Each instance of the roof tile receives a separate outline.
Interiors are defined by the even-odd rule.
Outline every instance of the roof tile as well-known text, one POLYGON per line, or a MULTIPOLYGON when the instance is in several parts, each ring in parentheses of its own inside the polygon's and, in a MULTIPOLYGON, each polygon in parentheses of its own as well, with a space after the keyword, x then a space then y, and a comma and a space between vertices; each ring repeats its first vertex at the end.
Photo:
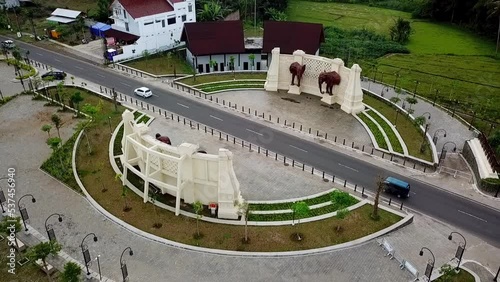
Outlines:
POLYGON ((186 41, 187 47, 194 56, 216 54, 229 54, 244 53, 245 49, 243 31, 243 26, 241 21, 219 21, 215 22, 205 22, 185 23, 181 37, 181 41, 186 41))
POLYGON ((271 53, 272 49, 276 47, 280 47, 280 53, 285 54, 291 54, 296 50, 301 50, 308 54, 315 54, 319 48, 321 43, 325 41, 323 28, 322 24, 295 22, 273 21, 265 21, 264 26, 263 53, 271 53))

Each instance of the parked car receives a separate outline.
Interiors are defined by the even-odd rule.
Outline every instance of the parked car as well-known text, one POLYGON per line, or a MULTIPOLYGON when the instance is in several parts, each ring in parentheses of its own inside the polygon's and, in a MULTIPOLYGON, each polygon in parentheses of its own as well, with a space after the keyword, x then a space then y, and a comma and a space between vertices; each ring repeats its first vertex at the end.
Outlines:
POLYGON ((6 40, 2 42, 2 48, 8 49, 12 49, 16 47, 15 43, 11 40, 6 40))
POLYGON ((51 77, 55 80, 63 80, 68 75, 65 72, 61 71, 49 71, 41 76, 42 79, 47 79, 45 78, 51 77))
POLYGON ((148 88, 145 87, 141 87, 136 89, 135 88, 134 92, 136 95, 141 96, 147 98, 152 96, 153 95, 152 91, 148 88))

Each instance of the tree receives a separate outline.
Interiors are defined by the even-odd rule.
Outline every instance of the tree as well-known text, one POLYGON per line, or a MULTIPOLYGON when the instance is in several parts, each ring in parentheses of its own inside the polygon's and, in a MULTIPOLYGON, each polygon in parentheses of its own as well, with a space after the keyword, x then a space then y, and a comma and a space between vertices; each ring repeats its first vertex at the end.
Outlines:
POLYGON ((122 188, 122 193, 121 195, 124 200, 124 204, 123 211, 126 212, 130 211, 132 208, 129 204, 128 197, 127 199, 128 190, 127 186, 123 185, 122 188))
POLYGON ((498 19, 498 26, 497 33, 496 48, 495 55, 499 54, 498 53, 499 46, 500 40, 500 0, 489 0, 486 5, 488 9, 488 18, 497 17, 498 19))
POLYGON ((273 21, 287 21, 287 15, 284 11, 280 11, 274 8, 267 8, 265 12, 268 18, 273 21))
MULTIPOLYGON (((81 129, 84 130, 88 129, 89 132, 95 125, 98 118, 98 114, 99 114, 102 108, 102 101, 99 101, 98 105, 94 106, 90 104, 86 104, 82 107, 84 108, 81 110, 92 117, 86 123, 82 123, 81 129)), ((87 132, 85 132, 88 148, 88 154, 90 155, 92 152, 92 150, 89 138, 87 132)))
POLYGON ((77 117, 80 116, 79 106, 80 104, 84 99, 79 91, 77 91, 73 93, 73 94, 70 98, 72 102, 75 106, 77 111, 77 117))
MULTIPOLYGON (((309 215, 310 209, 308 205, 303 201, 299 201, 301 202, 295 202, 292 206, 293 215, 292 222, 292 226, 294 225, 295 217, 299 218, 298 219, 296 227, 297 229, 300 222, 300 218, 303 218, 308 216, 309 215)), ((303 239, 301 234, 297 231, 294 235, 299 242, 303 239)))
POLYGON ((52 126, 48 124, 46 124, 42 126, 41 130, 45 132, 47 132, 48 136, 48 138, 51 138, 50 133, 50 129, 51 131, 52 126))
POLYGON ((488 139, 488 140, 490 144, 493 149, 493 151, 494 149, 499 156, 500 154, 500 130, 496 130, 496 132, 495 130, 488 139))
POLYGON ((194 239, 199 239, 203 237, 203 235, 199 230, 199 219, 203 218, 202 217, 203 205, 200 201, 195 201, 193 204, 193 208, 195 212, 196 216, 196 226, 197 232, 194 237, 196 238, 194 239))
MULTIPOLYGON (((61 143, 61 138, 55 137, 51 138, 50 137, 47 141, 47 144, 53 151, 54 156, 61 143)), ((65 170, 62 159, 62 154, 60 154, 59 156, 60 166, 61 164, 61 169, 65 170)))
POLYGON ((62 127, 63 123, 61 119, 57 114, 53 114, 51 117, 51 120, 57 131, 59 139, 61 139, 60 132, 60 128, 62 127))
POLYGON ((154 213, 155 211, 156 222, 153 224, 153 228, 157 228, 157 229, 162 227, 162 223, 159 222, 159 216, 156 207, 155 202, 156 204, 157 198, 157 194, 153 192, 152 194, 151 192, 150 200, 153 205, 154 213))
POLYGON ((404 100, 410 104, 410 108, 409 109, 411 110, 413 105, 414 105, 419 102, 418 101, 416 98, 410 97, 408 97, 404 100))
POLYGON ((245 228, 244 243, 248 243, 249 242, 248 233, 248 218, 250 211, 248 202, 244 201, 238 204, 238 215, 242 216, 245 220, 245 228))
POLYGON ((55 241, 51 241, 47 242, 43 242, 30 248, 28 251, 28 256, 30 259, 35 261, 40 259, 42 262, 49 281, 52 281, 52 278, 49 273, 48 268, 46 261, 47 257, 50 255, 57 255, 58 253, 61 249, 61 245, 55 241))
POLYGON ((418 126, 422 126, 424 125, 426 121, 426 117, 422 116, 418 116, 420 117, 416 117, 414 120, 414 123, 418 126))
POLYGON ((56 87, 57 91, 57 95, 59 99, 59 103, 60 101, 62 105, 62 111, 65 111, 66 109, 66 103, 65 105, 66 100, 67 92, 64 91, 64 81, 62 81, 58 83, 56 87))
POLYGON ((371 215, 371 218, 375 220, 378 220, 380 217, 378 212, 379 206, 379 202, 380 194, 382 191, 384 187, 384 179, 380 176, 378 176, 376 181, 377 187, 376 193, 374 198, 373 211, 371 215))
POLYGON ((252 70, 255 64, 255 54, 250 54, 248 57, 250 61, 250 64, 252 68, 252 70))
POLYGON ((69 262, 65 264, 63 274, 62 272, 61 278, 62 282, 79 282, 80 280, 79 276, 81 275, 81 269, 79 265, 73 262, 69 262))
POLYGON ((389 29, 390 37, 392 41, 395 41, 399 43, 406 43, 409 39, 411 32, 412 31, 410 22, 399 17, 397 20, 394 20, 394 24, 389 29))
POLYGON ((97 10, 96 19, 104 22, 108 20, 109 16, 109 7, 111 3, 111 0, 98 0, 97 3, 97 10))
POLYGON ((218 63, 214 60, 210 60, 209 63, 209 65, 212 71, 214 70, 214 68, 217 64, 218 63))
POLYGON ((214 21, 223 20, 225 16, 225 15, 228 11, 226 8, 222 7, 220 3, 218 1, 214 0, 209 0, 209 1, 203 4, 202 8, 197 11, 197 19, 202 22, 205 21, 214 21))
POLYGON ((444 264, 439 270, 439 272, 442 276, 440 277, 440 281, 455 281, 455 278, 457 275, 458 274, 453 267, 448 264, 444 264))
POLYGON ((401 100, 399 97, 395 96, 394 96, 389 99, 392 103, 396 104, 400 102, 401 100))

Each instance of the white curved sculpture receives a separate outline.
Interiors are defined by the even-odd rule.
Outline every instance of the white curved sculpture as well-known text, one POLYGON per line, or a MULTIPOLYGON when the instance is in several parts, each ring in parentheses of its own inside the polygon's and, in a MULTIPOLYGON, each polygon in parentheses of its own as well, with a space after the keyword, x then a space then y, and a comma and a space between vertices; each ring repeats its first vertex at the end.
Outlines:
POLYGON ((344 62, 340 58, 332 59, 326 58, 319 56, 306 54, 301 50, 296 50, 292 55, 280 54, 280 48, 273 48, 271 60, 264 87, 266 91, 288 90, 288 94, 294 94, 298 95, 302 92, 322 97, 321 101, 330 105, 336 103, 340 104, 343 111, 350 114, 356 114, 364 110, 363 99, 363 95, 360 78, 361 68, 355 63, 350 69, 344 66, 344 62), (336 71, 341 77, 341 84, 333 87, 333 95, 321 94, 318 85, 318 77, 320 73, 325 71, 336 71), (306 65, 306 69, 302 77, 301 83, 300 87, 296 85, 291 85, 292 76, 289 70, 290 65, 295 61, 302 65, 306 65))
POLYGON ((127 180, 127 169, 133 172, 144 180, 144 189, 143 199, 145 203, 149 200, 148 189, 150 182, 160 189, 163 194, 167 193, 176 197, 176 216, 180 211, 180 202, 182 198, 186 204, 199 201, 206 205, 213 201, 218 204, 218 218, 238 219, 238 208, 236 204, 243 201, 239 187, 239 183, 234 172, 232 160, 233 156, 231 152, 225 149, 219 149, 219 155, 197 153, 199 146, 194 144, 184 143, 176 147, 161 142, 149 135, 149 127, 142 123, 136 124, 132 113, 127 110, 122 115, 124 123, 124 132, 122 142, 122 148, 123 154, 120 158, 123 166, 123 181, 127 180), (138 165, 140 171, 133 167, 138 165))

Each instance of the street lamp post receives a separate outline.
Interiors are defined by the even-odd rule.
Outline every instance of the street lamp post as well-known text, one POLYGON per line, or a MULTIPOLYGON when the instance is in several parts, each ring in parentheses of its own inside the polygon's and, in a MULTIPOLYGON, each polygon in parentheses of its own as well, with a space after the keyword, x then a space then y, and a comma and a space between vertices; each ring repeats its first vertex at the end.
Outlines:
POLYGON ((458 259, 458 264, 456 268, 456 270, 458 270, 460 266, 461 261, 466 247, 467 242, 465 238, 461 233, 457 232, 451 232, 449 236, 448 237, 449 240, 452 240, 452 236, 453 234, 457 234, 463 238, 464 242, 460 242, 456 253, 454 257, 458 259))
POLYGON ((88 276, 90 276, 90 272, 88 266, 91 261, 90 253, 89 252, 88 248, 84 243, 85 240, 88 236, 93 235, 93 238, 94 242, 97 242, 98 240, 97 236, 93 233, 88 233, 83 239, 80 246, 81 248, 82 254, 84 258, 84 262, 86 267, 87 275, 88 276))
POLYGON ((435 262, 435 257, 431 250, 430 249, 426 247, 422 247, 419 253, 420 256, 423 256, 423 251, 424 249, 428 251, 432 256, 432 261, 428 261, 427 264, 426 268, 424 276, 425 275, 428 279, 428 281, 431 281, 431 277, 435 262))
POLYGON ((100 282, 102 279, 102 277, 100 263, 100 253, 96 258, 98 266, 99 276, 100 277, 99 280, 100 282))
POLYGON ((446 130, 444 129, 437 129, 433 135, 433 140, 434 144, 437 144, 438 136, 437 134, 441 132, 445 132, 444 133, 443 137, 446 138, 447 134, 446 130))
POLYGON ((127 281, 128 275, 128 271, 125 260, 124 262, 123 260, 123 256, 125 252, 125 251, 129 250, 129 255, 132 256, 133 254, 133 252, 131 248, 132 247, 128 247, 123 250, 123 251, 120 258, 120 265, 122 273, 123 282, 127 281))
POLYGON ((29 216, 27 211, 24 205, 20 203, 23 198, 28 196, 32 198, 32 203, 36 203, 36 200, 33 195, 29 194, 24 194, 18 201, 18 205, 19 209, 23 222, 25 228, 25 232, 28 232, 28 227, 27 229, 26 221, 29 220, 29 216))
POLYGON ((420 83, 417 79, 417 81, 415 81, 415 86, 413 94, 413 97, 414 99, 417 93, 417 88, 419 83, 420 83))
POLYGON ((435 106, 435 102, 436 103, 439 91, 438 89, 435 89, 436 92, 434 97, 433 106, 435 106))
POLYGON ((499 267, 497 272, 494 278, 495 279, 493 280, 497 282, 498 280, 498 279, 500 272, 500 267, 499 267))
POLYGON ((58 221, 61 222, 62 222, 62 215, 57 213, 56 213, 49 215, 45 221, 45 229, 47 233, 50 242, 51 241, 56 241, 56 238, 55 233, 53 229, 51 224, 48 225, 47 222, 51 217, 57 215, 58 217, 58 221))
POLYGON ((394 89, 396 89, 397 85, 398 77, 399 79, 400 75, 401 74, 397 73, 395 75, 396 79, 395 77, 394 89))
POLYGON ((453 152, 456 152, 457 146, 453 141, 449 141, 444 144, 443 145, 441 153, 439 160, 439 164, 446 156, 446 145, 450 143, 454 144, 453 152))

